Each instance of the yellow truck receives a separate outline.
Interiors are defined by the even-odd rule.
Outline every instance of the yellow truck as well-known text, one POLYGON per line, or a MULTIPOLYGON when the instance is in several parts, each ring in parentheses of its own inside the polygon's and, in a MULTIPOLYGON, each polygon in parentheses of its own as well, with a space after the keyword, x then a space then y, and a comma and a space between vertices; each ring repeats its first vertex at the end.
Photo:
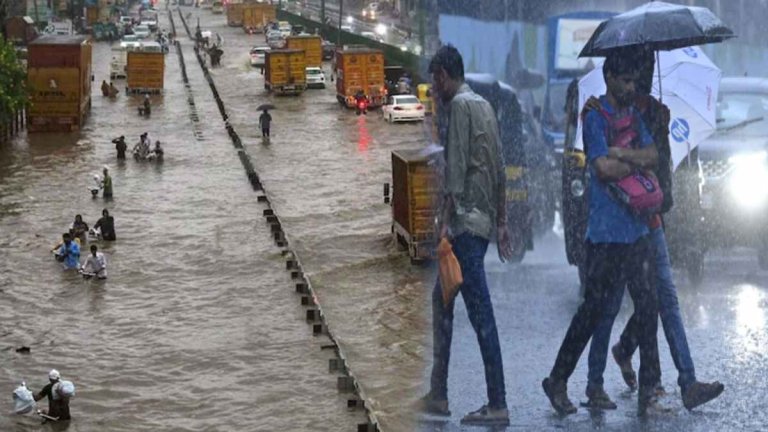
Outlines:
POLYGON ((164 62, 165 56, 162 51, 156 51, 151 49, 129 51, 127 55, 127 79, 126 92, 131 93, 161 93, 164 86, 164 62))
POLYGON ((242 5, 242 25, 245 32, 250 33, 262 33, 266 24, 276 20, 276 5, 265 3, 247 3, 242 5))
POLYGON ((242 3, 228 3, 226 7, 227 22, 228 26, 237 27, 243 26, 243 10, 245 5, 242 3))
POLYGON ((355 104, 355 95, 361 90, 366 96, 369 102, 369 107, 377 107, 383 105, 387 97, 385 83, 384 56, 382 51, 362 46, 350 46, 336 52, 336 70, 337 100, 351 109, 355 104))
POLYGON ((306 76, 305 72, 306 64, 305 55, 303 50, 297 50, 284 49, 280 50, 274 50, 266 52, 265 61, 265 88, 277 94, 301 94, 306 88, 306 76))
POLYGON ((293 49, 304 50, 306 61, 306 67, 322 67, 322 58, 323 54, 322 49, 322 39, 320 36, 310 35, 299 35, 297 36, 290 36, 286 38, 286 48, 293 49))
POLYGON ((429 163, 429 157, 420 150, 394 150, 392 154, 392 233, 398 245, 407 248, 412 262, 417 262, 427 259, 433 258, 436 239, 434 225, 437 204, 438 190, 437 172, 429 163))

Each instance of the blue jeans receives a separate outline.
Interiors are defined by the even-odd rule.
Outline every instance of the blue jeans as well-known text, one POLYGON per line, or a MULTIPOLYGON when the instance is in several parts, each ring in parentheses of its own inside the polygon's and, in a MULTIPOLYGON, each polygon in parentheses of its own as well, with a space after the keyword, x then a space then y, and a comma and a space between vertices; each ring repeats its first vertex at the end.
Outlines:
MULTIPOLYGON (((651 231, 651 242, 655 254, 656 272, 656 287, 661 321, 674 363, 679 373, 678 383, 683 390, 696 380, 694 365, 690 353, 680 311, 664 232, 661 227, 651 231)), ((593 335, 589 356, 589 370, 588 377, 590 386, 602 386, 612 325, 621 307, 624 289, 612 293, 605 300, 606 311, 593 335)), ((622 334, 619 343, 620 355, 624 358, 631 358, 637 347, 637 320, 634 312, 622 334)))
MULTIPOLYGON (((485 275, 484 259, 488 246, 488 240, 465 232, 452 240, 453 251, 460 265, 464 281, 459 289, 465 303, 470 321, 476 333, 484 365, 489 408, 506 408, 505 387, 502 360, 496 324, 485 275)), ((453 325, 455 298, 447 307, 443 305, 442 289, 438 278, 433 293, 433 365, 431 379, 431 397, 437 400, 447 400, 447 383, 453 325)))

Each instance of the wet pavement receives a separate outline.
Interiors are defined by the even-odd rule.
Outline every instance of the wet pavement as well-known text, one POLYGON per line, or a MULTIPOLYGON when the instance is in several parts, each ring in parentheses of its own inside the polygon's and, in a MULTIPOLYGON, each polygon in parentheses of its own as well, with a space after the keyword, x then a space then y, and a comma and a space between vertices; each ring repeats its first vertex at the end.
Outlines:
MULTIPOLYGON (((764 375, 768 367, 766 352, 768 341, 768 272, 759 271, 754 251, 749 249, 717 250, 707 259, 704 283, 697 287, 691 285, 681 270, 675 270, 679 300, 698 379, 704 381, 721 381, 727 387, 719 399, 689 412, 683 407, 677 382, 677 376, 663 332, 659 329, 659 345, 663 384, 669 394, 662 399, 662 405, 670 409, 670 413, 658 413, 643 421, 636 416, 636 393, 628 391, 614 362, 610 359, 604 376, 606 391, 618 405, 618 410, 599 413, 580 408, 577 414, 562 418, 555 414, 541 388, 541 380, 548 375, 568 325, 580 302, 577 271, 566 264, 562 238, 552 233, 536 244, 536 249, 519 265, 501 265, 492 246, 486 257, 489 285, 500 336, 511 425, 507 430, 632 431, 762 431, 768 424, 767 406, 768 390, 764 375)), ((459 424, 462 416, 486 403, 484 374, 478 346, 462 301, 457 301, 455 314, 453 344, 448 384, 451 419, 422 416, 419 431, 484 431, 492 428, 464 427, 459 424)), ((573 402, 586 401, 586 350, 569 382, 569 396, 573 402)), ((632 312, 631 300, 625 295, 625 302, 614 326, 611 342, 615 342, 632 312)), ((428 381, 431 362, 423 378, 428 381)), ((636 353, 633 364, 637 368, 639 359, 636 353)))

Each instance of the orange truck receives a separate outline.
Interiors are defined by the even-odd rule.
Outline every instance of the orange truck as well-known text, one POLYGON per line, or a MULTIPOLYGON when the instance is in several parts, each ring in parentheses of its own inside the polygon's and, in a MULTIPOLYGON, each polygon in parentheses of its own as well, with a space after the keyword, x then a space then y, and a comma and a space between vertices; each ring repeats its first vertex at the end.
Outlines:
POLYGON ((242 5, 242 25, 245 32, 252 33, 262 33, 266 24, 276 20, 276 5, 265 3, 246 3, 242 5))
POLYGON ((227 3, 226 8, 227 22, 228 26, 237 27, 243 26, 243 13, 244 3, 227 3))
POLYGON ((129 51, 127 55, 127 74, 126 91, 129 93, 161 93, 164 86, 164 64, 165 54, 159 50, 146 51, 140 50, 129 51))
POLYGON ((305 55, 303 50, 280 49, 282 50, 273 50, 266 52, 265 61, 265 88, 277 94, 301 94, 306 88, 306 75, 305 71, 306 65, 305 55))
POLYGON ((322 67, 322 39, 320 36, 310 35, 302 35, 298 36, 290 36, 286 38, 286 48, 293 49, 304 50, 306 61, 306 67, 322 67))
POLYGON ((362 90, 369 102, 370 108, 383 105, 387 96, 385 84, 384 61, 384 56, 382 51, 362 46, 350 46, 336 52, 336 73, 337 101, 351 108, 355 106, 355 95, 362 90))
POLYGON ((58 36, 52 35, 41 37, 29 43, 28 50, 27 86, 30 96, 30 106, 27 112, 28 132, 68 132, 81 130, 91 106, 92 44, 87 36, 58 36))

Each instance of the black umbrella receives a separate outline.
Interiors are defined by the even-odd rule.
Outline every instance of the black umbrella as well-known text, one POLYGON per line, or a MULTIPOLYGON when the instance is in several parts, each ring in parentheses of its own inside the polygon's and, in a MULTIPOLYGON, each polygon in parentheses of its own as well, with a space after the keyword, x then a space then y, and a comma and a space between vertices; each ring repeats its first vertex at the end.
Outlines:
POLYGON ((272 104, 266 103, 268 104, 262 104, 258 106, 256 110, 259 111, 270 110, 274 110, 275 108, 276 107, 272 104))
POLYGON ((582 50, 578 57, 603 57, 615 49, 624 47, 643 46, 651 50, 671 50, 696 45, 721 42, 736 35, 708 9, 703 7, 691 7, 655 1, 644 5, 611 18, 601 23, 582 50))

